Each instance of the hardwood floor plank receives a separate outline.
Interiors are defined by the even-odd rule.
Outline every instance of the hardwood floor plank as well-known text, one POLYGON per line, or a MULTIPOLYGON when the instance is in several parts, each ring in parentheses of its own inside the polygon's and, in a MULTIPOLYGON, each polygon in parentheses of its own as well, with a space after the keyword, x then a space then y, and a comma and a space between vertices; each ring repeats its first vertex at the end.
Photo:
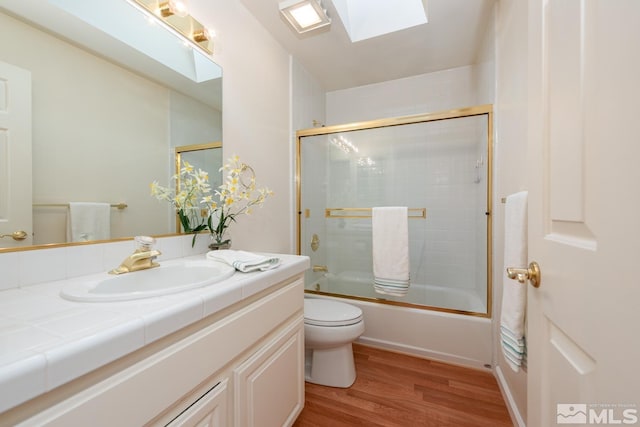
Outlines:
POLYGON ((348 389, 328 387, 307 383, 305 407, 295 423, 295 427, 318 427, 369 426, 399 427, 410 426, 440 427, 457 426, 490 427, 513 426, 503 399, 494 377, 488 372, 466 368, 366 346, 354 343, 354 356, 358 376, 355 383, 348 389))

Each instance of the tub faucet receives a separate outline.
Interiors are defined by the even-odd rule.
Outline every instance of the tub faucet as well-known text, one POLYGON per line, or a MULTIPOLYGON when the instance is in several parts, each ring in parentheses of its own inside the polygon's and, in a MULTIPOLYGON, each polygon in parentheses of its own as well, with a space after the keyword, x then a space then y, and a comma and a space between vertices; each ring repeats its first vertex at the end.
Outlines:
POLYGON ((135 240, 138 244, 138 248, 121 263, 120 266, 110 271, 109 274, 113 274, 115 275, 147 269, 157 267, 160 265, 155 260, 161 253, 161 252, 150 247, 155 243, 155 239, 145 236, 136 236, 135 240))
POLYGON ((328 272, 328 267, 325 265, 313 265, 312 270, 314 272, 328 272))

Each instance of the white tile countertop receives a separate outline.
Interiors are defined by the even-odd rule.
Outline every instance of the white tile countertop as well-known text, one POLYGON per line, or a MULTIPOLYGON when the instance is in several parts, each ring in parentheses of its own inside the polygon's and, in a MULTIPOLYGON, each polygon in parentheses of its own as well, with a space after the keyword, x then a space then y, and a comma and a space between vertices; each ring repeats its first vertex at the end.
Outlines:
MULTIPOLYGON (((95 279, 98 274, 11 289, 0 292, 0 413, 72 380, 134 351, 146 345, 304 271, 309 268, 309 258, 301 256, 273 254, 281 259, 282 263, 278 268, 264 272, 242 273, 236 271, 229 279, 200 288, 164 296, 120 302, 73 302, 60 297, 60 291, 65 287, 78 281, 95 279)), ((164 261, 168 264, 177 261, 205 259, 205 254, 164 261)))

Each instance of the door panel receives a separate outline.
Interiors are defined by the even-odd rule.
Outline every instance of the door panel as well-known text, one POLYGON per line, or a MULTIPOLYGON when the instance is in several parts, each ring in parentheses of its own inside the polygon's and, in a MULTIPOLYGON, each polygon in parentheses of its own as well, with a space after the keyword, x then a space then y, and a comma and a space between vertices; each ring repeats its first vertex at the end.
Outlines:
POLYGON ((529 0, 529 7, 529 188, 529 258, 540 263, 542 274, 541 288, 528 290, 528 426, 549 426, 558 424, 633 423, 640 406, 640 373, 635 366, 640 358, 639 340, 630 338, 640 321, 637 303, 640 299, 640 289, 635 268, 640 257, 640 226, 638 222, 640 203, 640 169, 636 164, 640 154, 640 120, 636 107, 640 94, 638 79, 640 75, 640 2, 632 0, 529 0))
POLYGON ((0 61, 0 235, 10 235, 14 232, 20 230, 27 232, 27 239, 17 241, 9 237, 0 238, 0 248, 27 246, 32 244, 32 185, 31 110, 31 76, 30 72, 0 61))

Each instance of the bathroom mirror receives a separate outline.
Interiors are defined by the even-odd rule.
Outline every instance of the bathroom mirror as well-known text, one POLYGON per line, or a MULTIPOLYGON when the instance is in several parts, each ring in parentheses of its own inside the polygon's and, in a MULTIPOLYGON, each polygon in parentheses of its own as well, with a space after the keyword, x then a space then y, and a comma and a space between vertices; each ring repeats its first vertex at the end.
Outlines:
MULTIPOLYGON (((30 238, 21 243, 9 238, 0 239, 0 252, 44 245, 66 244, 67 206, 70 202, 106 202, 114 206, 110 211, 111 239, 118 239, 140 234, 161 235, 176 233, 175 212, 150 195, 149 184, 153 181, 168 184, 174 172, 175 147, 203 144, 222 140, 222 70, 216 65, 218 76, 198 83, 111 37, 47 2, 32 0, 4 0, 0 6, 0 26, 9 37, 0 37, 0 61, 24 70, 30 75, 31 93, 32 197, 21 200, 32 212, 32 229, 26 229, 30 238)), ((9 160, 0 158, 0 173, 9 160)), ((20 192, 9 182, 8 193, 20 192)), ((138 31, 143 32, 154 25, 141 25, 138 31)), ((221 164, 209 166, 217 171, 221 164)))
MULTIPOLYGON (((215 197, 215 191, 222 185, 223 177, 222 171, 220 168, 223 163, 222 152, 222 142, 213 142, 211 143, 190 145, 175 148, 175 174, 179 175, 184 160, 194 167, 194 171, 200 169, 208 173, 211 190, 211 195, 215 197)), ((176 216, 176 230, 183 231, 179 220, 176 216)), ((176 191, 179 186, 179 180, 176 184, 176 191)))

